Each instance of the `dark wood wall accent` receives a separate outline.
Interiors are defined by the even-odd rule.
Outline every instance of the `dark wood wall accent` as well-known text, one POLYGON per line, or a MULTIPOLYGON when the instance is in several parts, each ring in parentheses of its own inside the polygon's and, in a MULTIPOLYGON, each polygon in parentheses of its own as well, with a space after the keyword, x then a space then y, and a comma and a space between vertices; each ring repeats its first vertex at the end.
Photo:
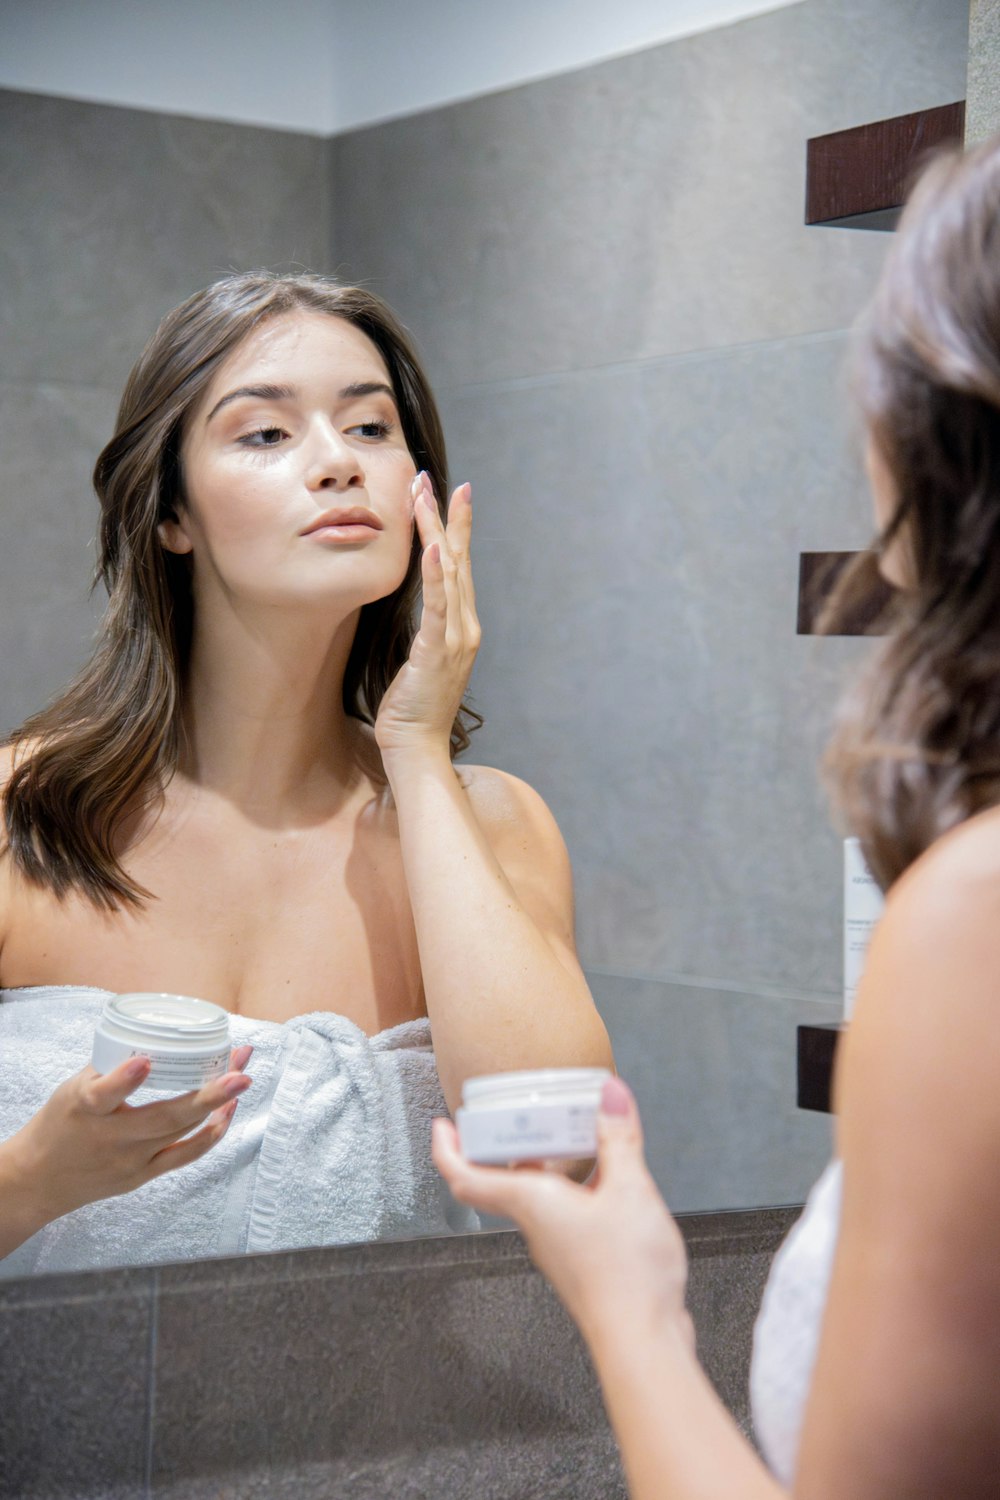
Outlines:
POLYGON ((894 593, 879 574, 877 555, 870 551, 865 553, 849 552, 813 552, 800 554, 799 571, 797 634, 818 634, 817 625, 823 610, 845 568, 860 556, 865 558, 865 572, 859 586, 859 598, 835 620, 836 628, 824 633, 834 635, 884 635, 886 628, 884 622, 894 593))
POLYGON ((797 1104, 799 1108, 832 1114, 832 1085, 837 1046, 844 1027, 841 1023, 799 1025, 797 1029, 797 1104))
POLYGON ((964 128, 965 100, 827 134, 807 141, 806 200, 805 223, 847 227, 893 229, 912 176, 924 155, 937 145, 962 142, 964 128))

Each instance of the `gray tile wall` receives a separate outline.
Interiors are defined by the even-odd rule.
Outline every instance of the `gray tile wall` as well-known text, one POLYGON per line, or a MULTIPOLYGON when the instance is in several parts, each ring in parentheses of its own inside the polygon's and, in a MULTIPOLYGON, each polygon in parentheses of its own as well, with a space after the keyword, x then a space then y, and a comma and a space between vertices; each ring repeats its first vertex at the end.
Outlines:
POLYGON ((971 0, 967 82, 966 141, 969 145, 977 143, 1000 131, 1000 0, 971 0))
MULTIPOLYGON (((304 1500, 348 1496, 352 1500, 450 1500, 625 1500, 620 1467, 593 1372, 577 1332, 513 1233, 384 1244, 138 1270, 0 1283, 0 1500, 304 1500)), ((682 1219, 691 1265, 689 1300, 704 1365, 741 1426, 748 1431, 747 1382, 751 1330, 769 1261, 793 1216, 777 1211, 682 1219)))
POLYGON ((6 732, 56 691, 87 653, 101 600, 88 599, 97 509, 89 478, 97 453, 110 435, 117 401, 128 369, 163 314, 188 294, 228 271, 264 265, 323 268, 329 236, 329 191, 325 142, 317 138, 0 90, 0 274, 4 288, 0 304, 0 611, 0 733, 6 732))
POLYGON ((413 329, 441 395, 456 478, 474 482, 476 578, 485 639, 473 686, 488 720, 472 754, 526 777, 550 801, 566 837, 576 870, 580 948, 625 1073, 640 1087, 658 1175, 679 1210, 800 1200, 830 1149, 827 1124, 794 1111, 794 1023, 826 1019, 840 1010, 840 844, 830 825, 815 768, 841 680, 864 657, 866 642, 795 637, 798 551, 865 547, 871 524, 842 375, 848 325, 873 287, 887 242, 878 234, 803 226, 805 143, 808 136, 964 97, 968 0, 805 0, 797 6, 579 71, 334 139, 330 147, 334 205, 333 263, 385 294, 413 329))

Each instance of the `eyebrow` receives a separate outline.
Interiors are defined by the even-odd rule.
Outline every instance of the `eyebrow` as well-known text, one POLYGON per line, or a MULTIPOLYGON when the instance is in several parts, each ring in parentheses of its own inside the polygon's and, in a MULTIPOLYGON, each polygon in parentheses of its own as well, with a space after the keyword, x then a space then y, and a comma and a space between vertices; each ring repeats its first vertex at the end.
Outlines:
MULTIPOLYGON (((228 393, 219 400, 205 419, 207 425, 223 407, 237 400, 247 398, 268 401, 283 401, 295 399, 299 393, 295 387, 264 384, 240 387, 228 393)), ((372 381, 363 381, 350 384, 339 391, 338 400, 345 401, 378 394, 387 396, 395 403, 395 391, 384 382, 372 381)))

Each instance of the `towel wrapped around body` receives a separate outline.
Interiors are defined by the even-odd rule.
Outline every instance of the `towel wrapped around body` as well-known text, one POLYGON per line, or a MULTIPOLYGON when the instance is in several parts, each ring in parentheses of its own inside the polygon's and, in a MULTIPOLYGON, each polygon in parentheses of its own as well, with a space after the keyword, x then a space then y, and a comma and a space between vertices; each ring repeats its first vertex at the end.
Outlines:
MULTIPOLYGON (((326 1011, 299 1016, 282 1024, 231 1016, 231 1045, 254 1044, 247 1070, 254 1083, 242 1097, 226 1137, 197 1162, 152 1180, 134 1192, 85 1206, 48 1225, 0 1263, 0 1276, 116 1266, 475 1230, 479 1220, 452 1199, 430 1160, 430 1120, 446 1112, 426 1019, 410 1021, 370 1037, 345 1017, 326 1011)), ((0 1140, 19 1129, 62 1081, 89 1062, 94 1029, 109 991, 73 986, 0 989, 0 1140)))

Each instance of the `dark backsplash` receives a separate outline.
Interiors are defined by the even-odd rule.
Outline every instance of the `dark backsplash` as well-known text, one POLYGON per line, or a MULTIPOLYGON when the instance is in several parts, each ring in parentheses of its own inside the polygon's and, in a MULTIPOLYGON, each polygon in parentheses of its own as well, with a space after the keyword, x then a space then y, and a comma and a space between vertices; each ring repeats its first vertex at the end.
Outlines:
MULTIPOLYGON (((344 1247, 171 1266, 0 1282, 0 1497, 4 1500, 236 1500, 329 1497, 458 1500, 624 1500, 624 1483, 595 1378, 577 1332, 512 1231, 475 1236, 344 1247)), ((682 1217, 691 1263, 690 1299, 701 1357, 731 1411, 748 1430, 746 1391, 751 1331, 768 1265, 796 1211, 778 1209, 682 1217)))

